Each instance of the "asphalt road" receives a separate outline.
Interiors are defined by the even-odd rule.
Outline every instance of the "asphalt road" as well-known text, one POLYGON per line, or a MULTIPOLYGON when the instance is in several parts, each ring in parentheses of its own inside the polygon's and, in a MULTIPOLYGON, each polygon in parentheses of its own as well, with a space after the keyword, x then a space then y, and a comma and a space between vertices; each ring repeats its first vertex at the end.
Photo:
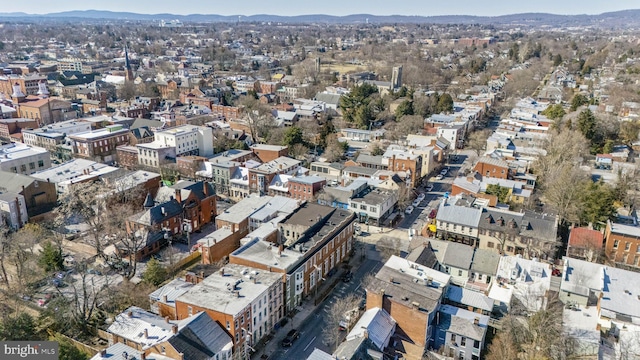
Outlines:
MULTIPOLYGON (((356 294, 356 296, 362 296, 364 290, 360 285, 363 278, 369 273, 375 274, 383 265, 374 245, 366 244, 367 258, 357 270, 353 274, 352 280, 348 283, 344 283, 340 282, 333 291, 332 294, 319 305, 315 313, 309 317, 302 327, 298 329, 301 335, 290 348, 282 348, 278 343, 278 350, 270 355, 268 359, 280 360, 305 359, 317 348, 331 354, 334 349, 327 346, 323 340, 322 329, 327 326, 324 316, 328 311, 330 307, 337 299, 350 294, 356 294)), ((291 326, 287 325, 281 331, 289 331, 291 326)))

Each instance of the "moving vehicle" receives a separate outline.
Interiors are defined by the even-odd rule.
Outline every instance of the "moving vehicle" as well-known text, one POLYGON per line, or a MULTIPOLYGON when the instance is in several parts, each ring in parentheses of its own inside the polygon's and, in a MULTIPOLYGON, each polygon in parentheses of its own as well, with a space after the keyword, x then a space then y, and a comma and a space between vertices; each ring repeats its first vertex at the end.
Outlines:
POLYGON ((281 345, 284 347, 288 347, 292 346, 293 342, 297 339, 299 338, 300 334, 296 329, 291 329, 287 334, 281 345))

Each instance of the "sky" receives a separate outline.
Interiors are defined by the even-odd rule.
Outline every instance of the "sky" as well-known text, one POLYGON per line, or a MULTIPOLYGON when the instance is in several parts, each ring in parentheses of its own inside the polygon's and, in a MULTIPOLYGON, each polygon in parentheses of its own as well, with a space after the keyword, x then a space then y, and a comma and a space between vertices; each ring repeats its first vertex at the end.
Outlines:
POLYGON ((591 14, 628 9, 640 9, 640 0, 616 0, 612 1, 596 0, 537 0, 533 1, 509 0, 388 0, 271 0, 196 0, 181 1, 169 0, 65 0, 55 1, 49 0, 9 1, 4 0, 0 12, 24 12, 32 14, 38 14, 74 10, 100 10, 123 11, 150 14, 159 13, 241 15, 268 14, 289 16, 293 15, 316 14, 342 15, 366 13, 376 15, 419 15, 423 16, 442 15, 471 15, 488 16, 530 12, 543 12, 557 14, 591 14))

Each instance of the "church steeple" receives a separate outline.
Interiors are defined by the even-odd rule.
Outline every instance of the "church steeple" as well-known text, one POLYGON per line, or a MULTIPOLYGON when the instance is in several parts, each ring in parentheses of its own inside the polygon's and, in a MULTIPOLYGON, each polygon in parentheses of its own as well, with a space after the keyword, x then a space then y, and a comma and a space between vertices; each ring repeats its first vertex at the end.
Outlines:
POLYGON ((125 80, 128 81, 133 81, 133 72, 132 70, 128 52, 128 48, 125 44, 124 52, 125 50, 125 80))

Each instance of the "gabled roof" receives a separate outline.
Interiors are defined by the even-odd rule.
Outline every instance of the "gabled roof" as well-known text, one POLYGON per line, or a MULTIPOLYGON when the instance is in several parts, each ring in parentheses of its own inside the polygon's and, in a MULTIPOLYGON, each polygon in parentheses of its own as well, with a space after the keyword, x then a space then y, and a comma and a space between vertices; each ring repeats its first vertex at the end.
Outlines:
POLYGON ((602 233, 596 230, 591 229, 583 227, 578 227, 572 229, 569 236, 569 246, 573 247, 598 249, 602 247, 604 237, 602 233))
POLYGON ((26 175, 18 174, 12 172, 0 171, 0 181, 1 187, 5 189, 10 192, 18 193, 22 192, 22 186, 27 187, 31 185, 36 179, 26 175))
POLYGON ((456 286, 449 286, 446 293, 445 297, 450 300, 456 303, 465 305, 484 310, 490 312, 493 310, 494 301, 482 293, 470 290, 456 286))
POLYGON ((173 346, 178 353, 184 354, 184 359, 195 360, 207 360, 224 350, 230 351, 233 346, 232 340, 225 330, 204 311, 183 320, 178 323, 178 334, 170 338, 168 342, 173 346))
POLYGON ((129 218, 132 221, 145 225, 150 226, 161 223, 166 219, 169 219, 182 213, 182 207, 178 201, 174 199, 163 203, 162 203, 144 211, 140 213, 136 214, 129 218))
POLYGON ((364 337, 367 330, 369 339, 374 343, 378 350, 384 350, 395 330, 396 322, 384 309, 377 308, 373 308, 366 311, 360 318, 346 338, 347 342, 355 338, 364 337))
POLYGON ((470 269, 474 252, 474 248, 464 244, 448 241, 444 241, 432 239, 430 242, 431 248, 439 262, 443 265, 467 270, 470 269))
POLYGON ((436 218, 439 221, 444 221, 450 223, 457 224, 474 228, 478 227, 482 214, 482 210, 468 207, 451 204, 446 201, 441 201, 436 218))

